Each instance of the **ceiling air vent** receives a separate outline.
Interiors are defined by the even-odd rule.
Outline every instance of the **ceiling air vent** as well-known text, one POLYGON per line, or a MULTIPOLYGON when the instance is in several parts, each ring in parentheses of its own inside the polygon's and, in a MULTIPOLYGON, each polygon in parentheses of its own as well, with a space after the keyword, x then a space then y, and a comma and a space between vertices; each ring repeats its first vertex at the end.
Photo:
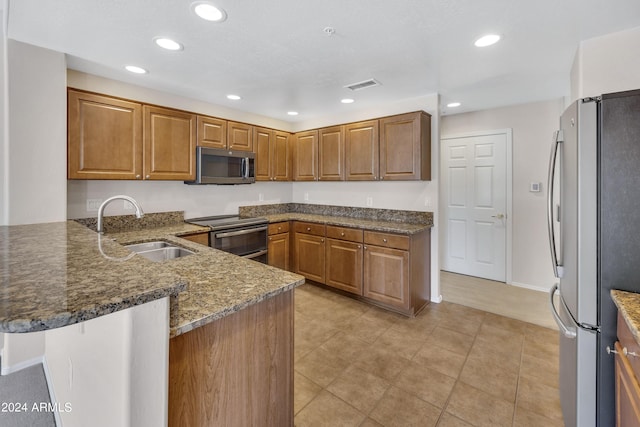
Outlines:
POLYGON ((373 79, 368 80, 351 84, 345 86, 345 88, 351 89, 351 90, 355 91, 367 88, 382 85, 377 80, 373 79))

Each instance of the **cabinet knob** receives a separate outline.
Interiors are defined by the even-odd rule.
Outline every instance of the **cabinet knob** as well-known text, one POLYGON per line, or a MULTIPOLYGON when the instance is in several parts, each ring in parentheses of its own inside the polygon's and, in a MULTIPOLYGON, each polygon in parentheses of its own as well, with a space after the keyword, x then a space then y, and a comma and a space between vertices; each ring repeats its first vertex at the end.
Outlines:
POLYGON ((270 242, 272 239, 272 237, 269 237, 270 242))
POLYGON ((138 174, 134 177, 137 179, 141 179, 141 175, 139 174, 138 174))
POLYGON ((383 238, 383 242, 386 243, 387 243, 387 239, 385 238, 383 238))
POLYGON ((323 242, 324 244, 325 239, 323 238, 322 237, 321 242, 323 242))
POLYGON ((145 179, 150 179, 150 175, 146 175, 145 179))
POLYGON ((311 231, 311 229, 312 228, 308 227, 307 226, 306 231, 311 231))
POLYGON ((343 232, 341 232, 341 236, 344 237, 345 235, 345 233, 343 232))
POLYGON ((358 245, 357 248, 360 249, 361 249, 361 245, 358 245))
POLYGON ((384 178, 384 176, 382 176, 381 175, 380 180, 383 180, 384 178))
POLYGON ((280 230, 282 229, 279 225, 278 230, 278 231, 282 231, 280 230))
POLYGON ((367 246, 364 246, 364 250, 367 250, 367 246))

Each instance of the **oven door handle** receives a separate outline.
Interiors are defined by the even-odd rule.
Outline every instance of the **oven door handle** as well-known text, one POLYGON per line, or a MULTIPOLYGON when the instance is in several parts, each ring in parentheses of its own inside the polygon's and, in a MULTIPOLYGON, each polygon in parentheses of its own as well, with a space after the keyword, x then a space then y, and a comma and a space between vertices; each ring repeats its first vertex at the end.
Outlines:
POLYGON ((263 231, 267 230, 268 229, 267 225, 262 227, 258 227, 246 229, 241 230, 215 234, 215 238, 223 238, 236 236, 263 231))
POLYGON ((268 250, 264 250, 262 251, 261 251, 245 255, 242 257, 249 259, 255 258, 266 254, 268 253, 268 250))

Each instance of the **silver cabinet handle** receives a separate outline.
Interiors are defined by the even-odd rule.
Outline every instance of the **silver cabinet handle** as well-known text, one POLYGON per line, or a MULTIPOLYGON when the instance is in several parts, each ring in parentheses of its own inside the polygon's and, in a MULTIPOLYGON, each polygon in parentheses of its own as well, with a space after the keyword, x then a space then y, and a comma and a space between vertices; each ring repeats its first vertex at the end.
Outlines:
MULTIPOLYGON (((637 355, 635 352, 629 352, 627 348, 625 347, 623 347, 622 352, 625 356, 629 356, 638 357, 638 353, 637 355)), ((607 354, 618 354, 619 352, 615 350, 611 349, 611 347, 607 345, 606 350, 607 354)))
POLYGON ((241 235, 258 232, 260 231, 264 231, 268 229, 269 228, 265 226, 263 227, 259 227, 246 229, 242 230, 223 233, 219 233, 215 234, 215 238, 220 238, 231 237, 241 235))
POLYGON ((553 202, 555 189, 553 184, 555 176, 555 168, 558 157, 557 155, 561 144, 564 140, 563 135, 563 131, 559 129, 556 133, 554 144, 552 148, 549 165, 548 178, 547 212, 547 218, 550 249, 551 250, 552 264, 555 277, 560 278, 563 276, 563 267, 560 263, 556 251, 556 238, 553 227, 553 202))
POLYGON ((552 286, 549 292, 550 300, 550 304, 551 312, 554 318, 554 319, 563 335, 568 338, 575 339, 577 335, 576 330, 570 328, 566 326, 560 317, 555 306, 554 300, 554 296, 558 289, 558 285, 557 283, 552 286))

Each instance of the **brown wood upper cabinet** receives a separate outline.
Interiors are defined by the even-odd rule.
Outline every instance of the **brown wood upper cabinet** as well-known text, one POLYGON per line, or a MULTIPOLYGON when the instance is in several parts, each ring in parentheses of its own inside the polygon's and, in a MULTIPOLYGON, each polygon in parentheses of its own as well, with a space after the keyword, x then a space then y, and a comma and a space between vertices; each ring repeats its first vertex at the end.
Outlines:
POLYGON ((297 133, 293 147, 293 181, 316 181, 318 178, 318 130, 314 130, 297 133))
POLYGON ((380 180, 431 180, 431 116, 424 112, 419 111, 380 119, 380 134, 379 138, 380 148, 380 180))
POLYGON ((321 181, 339 181, 344 180, 345 174, 345 149, 344 126, 337 126, 333 127, 319 129, 318 154, 318 163, 319 175, 318 179, 321 181))
POLYGON ((289 133, 264 128, 254 127, 254 140, 256 156, 256 163, 255 170, 256 180, 263 181, 287 181, 291 180, 291 151, 289 145, 289 133))
POLYGON ((68 179, 126 179, 191 180, 195 178, 195 157, 196 115, 182 111, 151 106, 107 96, 68 89, 68 179))
POLYGON ((196 115, 181 111, 170 109, 144 105, 143 109, 144 125, 144 178, 162 180, 193 180, 195 176, 196 115))
POLYGON ((227 148, 231 150, 248 151, 254 151, 253 134, 253 126, 243 123, 228 121, 227 124, 227 148))
POLYGON ((101 95, 69 90, 68 95, 68 179, 114 179, 133 180, 142 178, 142 108, 141 104, 101 95))
POLYGON ((379 175, 379 145, 378 130, 379 126, 378 119, 364 122, 352 123, 344 126, 345 132, 345 150, 346 180, 377 180, 379 175))
POLYGON ((197 115, 197 125, 198 129, 197 134, 197 145, 205 147, 223 149, 227 149, 227 121, 225 120, 212 117, 197 115))

